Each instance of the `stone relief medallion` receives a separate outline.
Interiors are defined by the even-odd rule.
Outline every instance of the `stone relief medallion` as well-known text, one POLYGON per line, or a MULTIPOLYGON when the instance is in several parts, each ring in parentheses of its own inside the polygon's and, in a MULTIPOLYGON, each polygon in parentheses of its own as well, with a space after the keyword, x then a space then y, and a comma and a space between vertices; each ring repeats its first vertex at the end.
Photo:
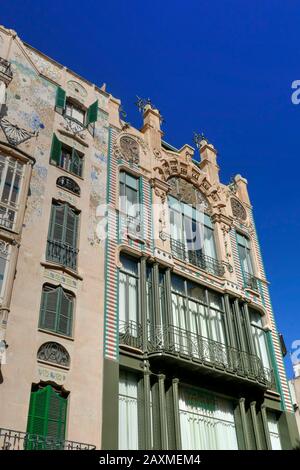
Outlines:
POLYGON ((71 80, 67 82, 67 88, 69 92, 78 97, 79 96, 84 99, 87 95, 87 90, 79 83, 73 80, 71 80))
POLYGON ((128 136, 122 136, 120 139, 120 147, 121 153, 124 159, 131 163, 139 163, 139 158, 140 148, 138 143, 132 138, 128 136))
POLYGON ((231 203, 232 213, 234 217, 235 217, 243 221, 245 221, 247 217, 247 214, 245 209, 241 203, 237 199, 233 198, 232 197, 230 201, 231 203))

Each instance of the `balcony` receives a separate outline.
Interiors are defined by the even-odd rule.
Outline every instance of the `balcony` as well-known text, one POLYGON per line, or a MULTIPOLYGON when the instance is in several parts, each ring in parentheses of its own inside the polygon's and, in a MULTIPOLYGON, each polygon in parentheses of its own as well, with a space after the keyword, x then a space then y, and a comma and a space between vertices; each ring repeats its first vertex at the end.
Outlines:
POLYGON ((52 437, 47 437, 8 429, 0 428, 0 450, 93 450, 96 448, 94 445, 72 441, 62 440, 58 440, 52 437))
POLYGON ((46 259, 49 261, 53 261, 69 268, 73 270, 77 270, 77 258, 79 250, 74 248, 67 244, 59 241, 52 240, 48 240, 47 243, 46 259))
POLYGON ((258 279, 250 273, 244 272, 244 287, 250 289, 254 291, 259 292, 259 290, 258 279))
POLYGON ((183 261, 188 262, 192 264, 209 273, 213 274, 217 276, 223 276, 225 271, 224 263, 217 260, 211 257, 207 256, 202 253, 198 251, 190 251, 186 250, 185 244, 172 238, 170 240, 172 254, 183 261))
MULTIPOLYGON (((247 352, 239 350, 208 338, 203 337, 191 332, 172 325, 152 328, 152 333, 148 335, 148 340, 146 346, 149 356, 161 358, 162 355, 171 362, 177 361, 178 358, 185 360, 188 368, 188 363, 194 368, 195 366, 207 371, 210 369, 217 375, 226 373, 229 378, 229 376, 247 380, 269 389, 274 389, 274 378, 273 371, 264 367, 260 358, 247 352)), ((120 345, 143 349, 142 342, 142 326, 132 321, 127 324, 120 325, 120 345)))
POLYGON ((129 322, 121 321, 119 323, 119 345, 129 346, 131 348, 142 350, 142 326, 135 322, 130 320, 129 322))
POLYGON ((2 77, 6 83, 8 83, 12 80, 13 76, 12 70, 11 69, 11 65, 8 61, 1 57, 0 58, 0 77, 2 77))

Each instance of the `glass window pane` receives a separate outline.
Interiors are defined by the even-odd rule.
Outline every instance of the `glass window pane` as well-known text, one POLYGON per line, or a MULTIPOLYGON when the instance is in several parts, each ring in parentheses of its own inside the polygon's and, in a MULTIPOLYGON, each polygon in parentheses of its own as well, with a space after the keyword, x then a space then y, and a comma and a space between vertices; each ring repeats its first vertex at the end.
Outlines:
POLYGON ((138 385, 137 378, 134 374, 120 370, 119 387, 119 450, 138 450, 138 414, 137 395, 138 385))

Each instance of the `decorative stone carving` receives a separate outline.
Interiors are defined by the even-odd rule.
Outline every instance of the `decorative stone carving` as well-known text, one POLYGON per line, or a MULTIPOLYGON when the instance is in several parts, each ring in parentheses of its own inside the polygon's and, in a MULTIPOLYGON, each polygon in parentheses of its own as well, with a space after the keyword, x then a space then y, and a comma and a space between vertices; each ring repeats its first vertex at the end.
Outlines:
POLYGON ((199 190, 191 183, 182 178, 178 177, 173 177, 168 180, 168 183, 171 187, 170 194, 179 199, 185 202, 194 206, 198 205, 202 205, 205 210, 208 210, 210 205, 205 195, 199 190))
POLYGON ((37 359, 43 361, 59 365, 65 367, 70 368, 70 357, 68 352, 63 346, 58 343, 54 342, 48 342, 41 345, 38 351, 37 355, 37 359))
POLYGON ((3 117, 0 121, 0 125, 10 145, 17 146, 22 143, 37 135, 37 131, 34 132, 28 131, 18 126, 11 123, 11 122, 4 118, 3 117))
POLYGON ((79 83, 73 80, 69 80, 67 83, 67 88, 70 93, 77 97, 80 96, 81 98, 85 98, 87 96, 87 92, 85 88, 79 83))
POLYGON ((247 219, 247 214, 245 209, 241 203, 240 202, 240 201, 235 198, 231 198, 230 202, 231 202, 232 213, 234 217, 243 221, 247 219))
POLYGON ((140 153, 139 145, 136 141, 136 140, 131 137, 127 136, 122 136, 120 139, 120 147, 121 153, 124 159, 130 163, 133 163, 138 164, 139 162, 139 151, 140 153))

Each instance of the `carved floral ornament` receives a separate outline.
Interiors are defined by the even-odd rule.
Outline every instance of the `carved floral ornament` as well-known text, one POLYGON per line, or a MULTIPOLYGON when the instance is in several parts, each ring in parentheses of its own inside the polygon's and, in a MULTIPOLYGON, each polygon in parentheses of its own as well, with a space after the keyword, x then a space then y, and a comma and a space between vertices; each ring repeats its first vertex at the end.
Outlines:
POLYGON ((116 158, 120 158, 123 159, 129 163, 139 164, 141 151, 143 151, 146 155, 147 148, 146 144, 142 139, 137 136, 133 136, 125 133, 121 133, 114 144, 113 148, 113 152, 116 158))
POLYGON ((168 159, 164 158, 159 163, 154 169, 156 172, 158 178, 166 182, 172 181, 175 178, 182 178, 190 183, 203 194, 212 207, 216 209, 220 212, 224 212, 225 205, 224 196, 220 187, 216 185, 213 185, 208 181, 206 173, 202 171, 195 165, 191 162, 187 162, 185 158, 175 158, 173 157, 168 159))
POLYGON ((240 220, 245 221, 247 218, 247 214, 245 209, 239 200, 235 198, 232 198, 230 199, 232 211, 233 216, 240 220))

